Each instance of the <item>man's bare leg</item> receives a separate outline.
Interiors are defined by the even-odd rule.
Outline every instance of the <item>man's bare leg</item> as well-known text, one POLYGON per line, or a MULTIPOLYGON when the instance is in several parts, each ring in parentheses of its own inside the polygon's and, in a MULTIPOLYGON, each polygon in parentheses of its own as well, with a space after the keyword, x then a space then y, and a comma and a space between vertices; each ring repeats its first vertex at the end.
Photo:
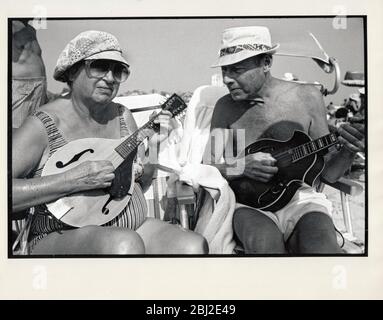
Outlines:
POLYGON ((233 220, 234 226, 234 231, 236 235, 241 242, 244 248, 246 254, 284 254, 286 251, 283 239, 283 235, 275 223, 268 217, 255 209, 247 208, 241 208, 236 210, 233 220))
POLYGON ((338 244, 334 225, 332 219, 327 214, 320 212, 311 212, 302 216, 296 225, 292 233, 287 242, 287 247, 291 253, 302 254, 314 254, 321 253, 325 254, 342 253, 342 251, 338 244))

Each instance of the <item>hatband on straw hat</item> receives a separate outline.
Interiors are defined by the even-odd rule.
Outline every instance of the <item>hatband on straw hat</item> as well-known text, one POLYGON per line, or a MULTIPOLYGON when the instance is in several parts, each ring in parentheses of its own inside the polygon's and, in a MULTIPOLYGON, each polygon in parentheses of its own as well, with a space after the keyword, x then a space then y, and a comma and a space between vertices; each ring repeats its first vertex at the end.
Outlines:
POLYGON ((279 44, 272 44, 269 30, 267 27, 259 26, 250 26, 246 27, 236 27, 227 29, 223 31, 221 44, 218 61, 211 67, 219 67, 236 63, 246 59, 257 55, 266 53, 270 54, 274 54, 279 46, 279 44))

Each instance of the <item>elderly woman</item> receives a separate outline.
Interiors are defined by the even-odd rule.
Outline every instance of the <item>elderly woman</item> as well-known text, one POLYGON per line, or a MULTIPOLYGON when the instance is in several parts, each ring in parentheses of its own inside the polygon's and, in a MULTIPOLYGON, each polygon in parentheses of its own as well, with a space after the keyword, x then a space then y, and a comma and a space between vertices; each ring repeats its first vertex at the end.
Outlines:
MULTIPOLYGON (((86 161, 62 173, 44 176, 41 173, 48 159, 61 147, 74 140, 85 138, 98 138, 119 139, 134 132, 137 126, 129 110, 111 101, 117 94, 120 84, 129 77, 129 67, 122 55, 117 39, 109 33, 98 31, 87 31, 80 34, 68 43, 58 60, 54 73, 54 78, 59 81, 66 82, 70 88, 70 93, 43 106, 14 133, 12 149, 13 199, 13 211, 17 212, 31 207, 35 208, 29 234, 29 253, 34 254, 144 254, 202 254, 207 252, 206 240, 198 234, 159 220, 146 217, 146 204, 142 189, 147 188, 153 174, 153 165, 145 164, 142 177, 134 185, 131 199, 125 209, 109 222, 100 226, 72 227, 55 218, 48 210, 45 204, 75 193, 109 187, 114 177, 114 168, 110 161, 86 161)), ((163 112, 156 121, 163 127, 170 128, 170 112, 163 112)), ((149 141, 149 149, 163 140, 162 136, 155 134, 149 141)))

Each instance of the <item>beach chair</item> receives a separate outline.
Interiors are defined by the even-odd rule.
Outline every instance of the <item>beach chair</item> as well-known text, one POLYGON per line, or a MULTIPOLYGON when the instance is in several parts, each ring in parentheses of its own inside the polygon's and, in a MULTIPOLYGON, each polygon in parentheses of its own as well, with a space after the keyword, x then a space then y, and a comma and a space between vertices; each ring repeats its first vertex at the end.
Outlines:
MULTIPOLYGON (((227 88, 222 86, 214 86, 207 85, 199 87, 195 90, 189 102, 183 125, 183 135, 173 156, 178 164, 189 163, 197 164, 201 163, 202 156, 209 137, 210 129, 210 122, 215 103, 220 97, 228 93, 227 88)), ((192 188, 186 184, 178 181, 171 186, 168 183, 167 197, 166 219, 180 224, 187 229, 194 229, 198 219, 198 214, 194 214, 202 206, 204 198, 200 189, 200 195, 196 195, 192 188)), ((174 160, 172 164, 161 161, 160 164, 165 167, 174 167, 174 160)))
MULTIPOLYGON (((197 154, 201 155, 201 150, 206 145, 207 137, 203 134, 203 130, 210 130, 210 121, 214 106, 217 100, 222 96, 228 92, 226 88, 214 85, 208 85, 197 88, 194 92, 189 104, 186 115, 184 126, 184 135, 181 142, 180 162, 191 161, 199 161, 197 154), (195 125, 195 130, 187 127, 195 125), (189 136, 184 136, 190 132, 189 136)), ((349 203, 350 197, 355 196, 363 192, 363 187, 359 184, 343 177, 333 184, 322 179, 317 191, 322 191, 326 185, 339 191, 342 206, 343 220, 346 230, 343 234, 343 242, 346 253, 363 253, 359 242, 355 247, 352 243, 357 241, 353 231, 353 227, 352 216, 349 203)), ((176 197, 178 204, 178 211, 177 211, 179 223, 186 228, 193 228, 198 220, 198 210, 201 206, 201 201, 191 187, 182 182, 178 181, 176 184, 176 197)), ((316 82, 312 83, 301 81, 298 81, 302 83, 317 85, 324 96, 325 95, 334 94, 338 89, 340 81, 340 70, 336 59, 328 57, 325 61, 314 56, 313 60, 327 73, 334 73, 334 83, 333 88, 329 89, 325 88, 322 84, 316 82)), ((238 247, 235 250, 240 251, 238 247)))
POLYGON ((28 238, 30 225, 31 221, 31 217, 33 214, 33 208, 29 208, 31 209, 24 210, 20 212, 15 213, 11 213, 10 220, 10 232, 11 254, 14 255, 28 255, 28 238))
MULTIPOLYGON (((33 209, 29 209, 18 212, 11 212, 8 214, 9 220, 9 241, 11 249, 11 255, 24 255, 28 254, 28 249, 27 242, 29 230, 31 219, 28 219, 33 212, 33 209)), ((12 128, 13 134, 18 128, 12 128)))

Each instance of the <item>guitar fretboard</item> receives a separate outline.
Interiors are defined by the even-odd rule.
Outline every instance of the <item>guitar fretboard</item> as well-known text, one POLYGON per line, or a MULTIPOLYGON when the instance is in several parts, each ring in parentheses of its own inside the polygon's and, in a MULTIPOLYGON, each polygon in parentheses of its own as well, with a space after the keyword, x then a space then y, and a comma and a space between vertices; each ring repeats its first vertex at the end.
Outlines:
POLYGON ((292 161, 294 162, 321 151, 328 148, 333 145, 337 144, 338 142, 337 134, 333 133, 331 133, 327 135, 301 145, 292 149, 291 148, 292 154, 292 161))

